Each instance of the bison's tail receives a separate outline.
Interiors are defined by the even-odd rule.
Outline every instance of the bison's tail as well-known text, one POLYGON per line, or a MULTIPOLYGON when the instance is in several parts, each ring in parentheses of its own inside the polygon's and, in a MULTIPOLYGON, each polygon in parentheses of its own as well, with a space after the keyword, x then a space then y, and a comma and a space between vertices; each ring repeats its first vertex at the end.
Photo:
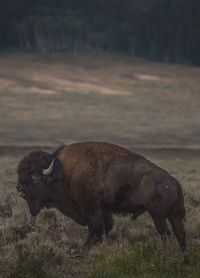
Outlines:
POLYGON ((183 192, 181 186, 180 187, 179 192, 179 196, 181 203, 181 205, 180 203, 181 207, 180 211, 181 215, 180 215, 182 219, 186 222, 186 212, 184 204, 184 197, 183 192))
POLYGON ((182 198, 182 202, 181 213, 181 217, 186 223, 186 211, 184 205, 184 198, 182 198))
POLYGON ((179 188, 177 198, 177 199, 171 211, 171 215, 177 216, 184 220, 186 223, 186 212, 184 204, 184 197, 182 189, 180 184, 178 182, 179 188))
POLYGON ((186 223, 186 212, 184 206, 181 213, 181 217, 186 223))

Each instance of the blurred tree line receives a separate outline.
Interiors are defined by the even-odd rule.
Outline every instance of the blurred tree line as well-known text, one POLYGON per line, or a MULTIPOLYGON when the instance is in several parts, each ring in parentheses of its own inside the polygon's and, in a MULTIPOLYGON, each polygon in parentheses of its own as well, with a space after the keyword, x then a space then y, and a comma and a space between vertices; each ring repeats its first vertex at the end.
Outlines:
POLYGON ((185 63, 189 62, 196 65, 200 65, 200 0, 106 0, 11 0, 7 0, 2 3, 0 11, 0 48, 16 47, 26 50, 36 50, 45 54, 52 51, 69 50, 76 51, 83 50, 122 53, 138 56, 157 61, 185 63))

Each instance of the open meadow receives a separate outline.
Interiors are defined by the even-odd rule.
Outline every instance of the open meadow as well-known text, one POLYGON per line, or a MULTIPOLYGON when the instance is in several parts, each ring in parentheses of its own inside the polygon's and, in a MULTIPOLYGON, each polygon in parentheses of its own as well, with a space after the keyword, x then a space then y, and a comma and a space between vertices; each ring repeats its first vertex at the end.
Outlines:
POLYGON ((75 55, 54 54, 44 58, 34 54, 0 54, 0 209, 0 278, 73 278, 130 278, 134 277, 149 278, 200 277, 200 123, 200 68, 178 65, 164 65, 122 56, 79 54, 75 55), (172 236, 164 247, 150 217, 147 212, 134 221, 129 216, 115 215, 114 228, 104 242, 89 249, 82 247, 87 236, 87 229, 80 226, 54 209, 43 209, 36 218, 31 218, 27 205, 15 189, 17 181, 16 167, 23 156, 32 150, 41 149, 53 152, 59 145, 88 140, 107 141, 121 145, 142 154, 177 178, 183 186, 187 216, 185 225, 187 237, 189 263, 185 264, 176 239, 172 236))
POLYGON ((77 141, 89 140, 108 141, 122 145, 138 147, 187 147, 200 148, 200 130, 199 126, 200 118, 199 108, 200 104, 200 68, 181 65, 165 65, 157 63, 149 63, 128 57, 103 55, 96 56, 82 55, 52 55, 46 58, 35 55, 34 54, 0 54, 0 96, 1 100, 0 119, 0 145, 21 145, 57 146, 77 141))

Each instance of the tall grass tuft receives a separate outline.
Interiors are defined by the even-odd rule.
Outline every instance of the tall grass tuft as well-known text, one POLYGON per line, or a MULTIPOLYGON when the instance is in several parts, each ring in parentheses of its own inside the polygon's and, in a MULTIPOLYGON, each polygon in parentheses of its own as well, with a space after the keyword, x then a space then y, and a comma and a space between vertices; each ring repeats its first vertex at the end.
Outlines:
POLYGON ((172 247, 167 250, 159 244, 145 244, 137 243, 139 244, 129 245, 129 249, 124 252, 109 256, 105 256, 103 259, 94 261, 92 270, 88 277, 89 278, 133 278, 172 278, 176 277, 178 278, 189 277, 194 278, 200 277, 200 245, 194 247, 190 250, 188 254, 190 258, 190 264, 185 264, 184 259, 182 254, 172 247), (130 247, 130 246, 132 246, 132 251, 130 247))

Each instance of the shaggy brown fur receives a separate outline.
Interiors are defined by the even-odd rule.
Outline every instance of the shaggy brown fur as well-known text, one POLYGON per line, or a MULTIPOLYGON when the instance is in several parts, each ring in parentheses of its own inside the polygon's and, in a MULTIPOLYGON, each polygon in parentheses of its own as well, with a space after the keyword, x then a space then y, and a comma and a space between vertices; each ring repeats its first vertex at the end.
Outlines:
POLYGON ((18 170, 19 179, 17 189, 22 192, 23 196, 27 200, 32 216, 37 215, 42 207, 55 207, 65 214, 73 219, 79 224, 88 226, 89 232, 87 243, 92 243, 95 241, 101 241, 103 232, 108 233, 113 227, 112 213, 120 212, 133 214, 133 219, 146 211, 148 211, 152 217, 156 227, 162 238, 164 240, 169 231, 166 221, 168 219, 170 223, 182 249, 186 248, 184 227, 182 221, 185 214, 183 193, 180 184, 164 170, 160 168, 143 157, 128 150, 113 144, 94 142, 83 142, 61 147, 55 153, 51 154, 40 152, 32 152, 19 163, 18 170), (48 175, 43 175, 43 169, 48 168, 54 158, 54 162, 52 172, 48 175))

